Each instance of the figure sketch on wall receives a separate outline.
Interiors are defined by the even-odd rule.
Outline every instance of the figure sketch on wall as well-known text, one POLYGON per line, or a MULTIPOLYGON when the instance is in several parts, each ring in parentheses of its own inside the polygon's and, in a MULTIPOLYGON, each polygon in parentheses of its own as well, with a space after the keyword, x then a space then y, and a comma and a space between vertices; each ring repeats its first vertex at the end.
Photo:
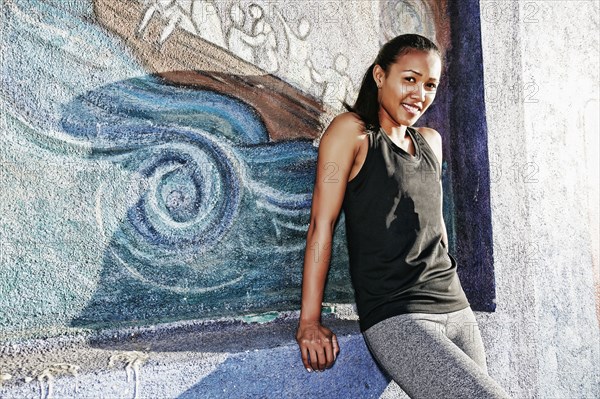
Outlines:
POLYGON ((252 23, 252 35, 255 37, 261 37, 262 43, 258 44, 254 51, 254 59, 256 64, 267 72, 272 73, 276 72, 279 68, 276 50, 278 45, 274 30, 270 24, 265 19, 262 7, 256 4, 251 4, 249 7, 250 16, 255 20, 252 23))
MULTIPOLYGON (((297 84, 301 88, 308 91, 312 85, 311 71, 306 62, 311 52, 311 47, 307 40, 311 27, 310 23, 307 19, 302 18, 298 21, 297 28, 297 33, 292 29, 278 10, 277 14, 282 23, 285 30, 285 35, 288 45, 286 76, 293 84, 297 84)), ((309 94, 318 95, 317 93, 311 92, 309 94)))
POLYGON ((188 30, 195 32, 193 24, 182 8, 184 6, 191 6, 190 0, 145 0, 144 4, 148 7, 140 24, 137 30, 138 37, 142 35, 148 24, 155 14, 158 13, 164 20, 168 21, 167 25, 163 30, 159 39, 159 44, 164 43, 174 30, 178 26, 184 27, 188 30))
POLYGON ((323 86, 323 90, 320 96, 321 100, 335 109, 341 109, 343 101, 349 102, 355 94, 355 89, 354 84, 347 71, 349 60, 344 54, 340 53, 334 58, 334 68, 327 68, 324 72, 320 73, 316 70, 310 59, 306 60, 307 65, 310 69, 312 80, 316 83, 323 86))
POLYGON ((153 16, 157 13, 167 22, 167 26, 162 30, 158 45, 162 45, 174 31, 177 26, 187 31, 221 47, 225 47, 225 41, 222 28, 221 20, 217 12, 213 1, 201 0, 144 0, 143 4, 147 7, 142 20, 136 31, 137 36, 142 36, 153 16))
POLYGON ((227 34, 228 38, 228 47, 231 52, 250 63, 254 63, 255 59, 255 48, 265 43, 267 36, 263 33, 259 33, 256 35, 250 35, 244 31, 244 26, 246 15, 245 13, 238 4, 233 4, 230 10, 230 18, 233 23, 227 34))
POLYGON ((390 0, 392 1, 382 2, 382 6, 380 14, 381 20, 381 25, 382 41, 386 41, 400 34, 410 32, 419 33, 428 37, 435 37, 435 27, 433 23, 423 19, 433 15, 431 8, 427 2, 422 0, 390 0))

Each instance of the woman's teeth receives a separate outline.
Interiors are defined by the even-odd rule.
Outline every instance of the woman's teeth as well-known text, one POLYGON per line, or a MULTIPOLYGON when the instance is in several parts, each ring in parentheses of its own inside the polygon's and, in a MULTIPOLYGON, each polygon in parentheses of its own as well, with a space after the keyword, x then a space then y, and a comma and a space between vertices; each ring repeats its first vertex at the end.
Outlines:
POLYGON ((409 112, 415 114, 419 112, 419 109, 417 107, 406 104, 403 103, 402 106, 409 112))

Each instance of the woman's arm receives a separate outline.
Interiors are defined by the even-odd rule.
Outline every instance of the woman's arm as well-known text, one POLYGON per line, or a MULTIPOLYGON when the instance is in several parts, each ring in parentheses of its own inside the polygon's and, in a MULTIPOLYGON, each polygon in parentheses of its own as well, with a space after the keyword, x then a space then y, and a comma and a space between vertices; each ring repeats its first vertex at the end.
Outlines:
MULTIPOLYGON (((441 197, 440 203, 441 209, 441 215, 442 237, 442 241, 448 253, 449 250, 448 243, 448 238, 447 231, 443 215, 443 182, 440 176, 440 182, 439 180, 441 197)), ((443 152, 442 139, 440 133, 432 129, 436 134, 436 151, 439 158, 439 162, 440 172, 442 168, 443 152)))
POLYGON ((331 367, 339 350, 336 336, 327 328, 321 325, 321 310, 324 288, 329 266, 334 227, 335 222, 340 212, 350 171, 354 162, 358 142, 357 138, 362 132, 360 123, 354 113, 344 113, 336 117, 325 131, 320 140, 317 162, 317 169, 311 207, 310 223, 307 234, 302 283, 302 300, 300 318, 296 337, 301 353, 304 365, 308 371, 325 369, 331 367))
MULTIPOLYGON (((419 127, 418 130, 424 138, 425 138, 437 157, 439 166, 441 172, 443 157, 443 151, 442 138, 439 132, 434 129, 426 127, 419 127)), ((448 251, 448 240, 447 231, 444 220, 443 215, 443 183, 440 177, 439 184, 440 184, 441 196, 440 204, 441 210, 442 241, 448 251)))

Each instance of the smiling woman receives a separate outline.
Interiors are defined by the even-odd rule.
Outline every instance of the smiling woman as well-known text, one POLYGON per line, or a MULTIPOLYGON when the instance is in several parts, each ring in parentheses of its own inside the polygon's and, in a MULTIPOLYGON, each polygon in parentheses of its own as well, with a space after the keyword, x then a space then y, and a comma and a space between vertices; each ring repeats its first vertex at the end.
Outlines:
POLYGON ((476 320, 457 274, 457 260, 448 253, 447 235, 443 218, 441 174, 442 143, 440 134, 433 129, 412 127, 434 100, 442 69, 442 58, 436 45, 425 37, 415 34, 405 34, 394 38, 383 46, 374 62, 366 72, 355 105, 344 104, 349 111, 337 116, 325 131, 320 141, 310 223, 307 234, 302 289, 302 307, 296 336, 306 370, 323 370, 332 366, 339 351, 336 335, 320 323, 321 304, 329 263, 333 225, 343 207, 345 215, 350 270, 361 330, 368 347, 377 362, 411 398, 454 397, 508 398, 507 394, 488 374, 483 344, 476 320), (337 164, 338 179, 327 179, 328 165, 337 164), (312 256, 316 247, 323 256, 312 256))
POLYGON ((381 105, 381 114, 380 123, 384 128, 393 126, 395 121, 400 122, 408 126, 412 125, 427 109, 434 100, 441 73, 441 58, 436 52, 417 52, 413 51, 402 55, 403 66, 398 63, 392 64, 386 72, 380 65, 374 65, 373 74, 379 88, 378 100, 381 105), (403 105, 398 108, 398 104, 403 105))

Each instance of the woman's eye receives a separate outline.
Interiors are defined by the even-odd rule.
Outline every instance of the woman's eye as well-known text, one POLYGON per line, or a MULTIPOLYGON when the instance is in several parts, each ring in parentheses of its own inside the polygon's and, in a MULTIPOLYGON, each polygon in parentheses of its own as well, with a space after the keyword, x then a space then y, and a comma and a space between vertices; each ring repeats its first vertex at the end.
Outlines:
MULTIPOLYGON (((417 80, 413 77, 405 77, 405 80, 410 81, 408 82, 415 83, 416 81, 417 80)), ((433 83, 428 83, 428 87, 432 89, 436 89, 437 88, 437 84, 433 83)))

